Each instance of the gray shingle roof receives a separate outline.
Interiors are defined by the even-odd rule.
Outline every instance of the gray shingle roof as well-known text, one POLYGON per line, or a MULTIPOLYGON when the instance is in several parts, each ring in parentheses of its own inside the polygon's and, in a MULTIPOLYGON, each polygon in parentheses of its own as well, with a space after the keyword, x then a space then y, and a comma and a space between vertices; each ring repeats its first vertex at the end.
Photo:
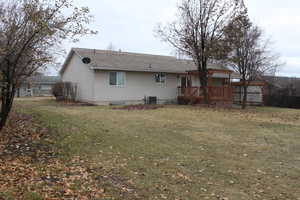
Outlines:
MULTIPOLYGON (((192 60, 180 60, 170 56, 165 56, 145 54, 113 51, 101 50, 86 49, 80 48, 73 48, 72 50, 78 55, 82 58, 87 57, 91 58, 91 64, 93 69, 106 70, 134 71, 158 72, 175 73, 184 73, 188 71, 198 70, 197 69, 192 60)), ((211 69, 216 69, 229 70, 225 67, 220 65, 215 64, 215 65, 210 64, 208 68, 211 69)))

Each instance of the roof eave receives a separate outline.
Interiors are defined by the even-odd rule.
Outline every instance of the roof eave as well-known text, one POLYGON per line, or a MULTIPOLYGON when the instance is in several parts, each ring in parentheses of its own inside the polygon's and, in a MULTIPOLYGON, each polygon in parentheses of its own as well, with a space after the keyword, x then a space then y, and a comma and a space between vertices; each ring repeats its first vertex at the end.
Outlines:
POLYGON ((82 58, 82 56, 76 52, 76 48, 72 48, 68 54, 68 55, 63 65, 61 70, 60 71, 59 73, 62 77, 62 75, 65 71, 67 67, 67 66, 69 63, 73 55, 75 54, 81 58, 82 58))
POLYGON ((66 68, 70 61, 72 57, 75 52, 72 48, 70 51, 71 52, 69 52, 67 57, 66 60, 65 60, 63 65, 62 66, 61 70, 59 72, 60 75, 62 76, 66 69, 66 68))
POLYGON ((179 74, 183 74, 188 72, 180 71, 175 71, 159 70, 135 70, 123 69, 119 69, 107 67, 91 67, 92 70, 96 70, 111 71, 117 71, 134 72, 138 72, 155 73, 166 73, 179 74))

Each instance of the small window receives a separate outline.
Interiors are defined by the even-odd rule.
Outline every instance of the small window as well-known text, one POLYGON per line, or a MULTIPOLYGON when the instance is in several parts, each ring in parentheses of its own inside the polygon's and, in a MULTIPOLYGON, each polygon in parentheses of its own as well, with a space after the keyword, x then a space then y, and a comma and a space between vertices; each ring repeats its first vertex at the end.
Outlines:
POLYGON ((125 82, 125 73, 123 72, 110 72, 109 75, 109 81, 110 85, 115 86, 124 86, 125 82))
POLYGON ((155 74, 155 79, 156 83, 165 83, 166 81, 166 74, 164 73, 159 73, 155 74))

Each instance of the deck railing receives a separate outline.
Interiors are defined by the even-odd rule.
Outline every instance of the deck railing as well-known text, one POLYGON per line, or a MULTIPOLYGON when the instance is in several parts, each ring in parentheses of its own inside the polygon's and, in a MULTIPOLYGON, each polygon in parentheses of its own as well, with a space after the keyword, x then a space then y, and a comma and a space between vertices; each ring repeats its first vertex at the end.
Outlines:
MULTIPOLYGON (((214 86, 208 86, 208 93, 209 99, 214 100, 232 100, 233 92, 232 88, 229 86, 222 86, 218 87, 214 86)), ((203 97, 203 91, 201 87, 178 87, 178 96, 191 97, 203 97)))

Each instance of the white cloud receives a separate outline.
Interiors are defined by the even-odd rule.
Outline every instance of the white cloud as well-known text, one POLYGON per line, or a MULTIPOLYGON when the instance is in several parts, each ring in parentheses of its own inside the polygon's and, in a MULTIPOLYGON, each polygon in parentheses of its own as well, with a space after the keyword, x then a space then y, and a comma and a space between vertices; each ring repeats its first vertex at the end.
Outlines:
MULTIPOLYGON (((91 10, 91 14, 95 15, 95 22, 90 26, 94 29, 99 30, 99 35, 95 36, 90 36, 84 37, 78 44, 66 44, 67 50, 73 46, 101 49, 105 49, 111 41, 116 47, 126 51, 161 54, 167 55, 171 53, 173 49, 167 44, 161 42, 159 38, 154 38, 153 29, 160 22, 172 21, 176 12, 177 5, 180 0, 111 0, 75 0, 75 4, 79 6, 88 6, 91 10)), ((287 0, 283 1, 275 0, 245 0, 248 7, 251 19, 263 28, 267 36, 271 36, 274 43, 274 50, 283 56, 282 60, 286 61, 286 66, 281 69, 281 74, 296 76, 300 76, 300 21, 300 16, 299 12, 300 2, 293 0, 287 0)))
POLYGON ((287 64, 286 65, 279 68, 278 74, 280 75, 289 76, 300 77, 300 57, 283 57, 283 60, 285 60, 287 64))

